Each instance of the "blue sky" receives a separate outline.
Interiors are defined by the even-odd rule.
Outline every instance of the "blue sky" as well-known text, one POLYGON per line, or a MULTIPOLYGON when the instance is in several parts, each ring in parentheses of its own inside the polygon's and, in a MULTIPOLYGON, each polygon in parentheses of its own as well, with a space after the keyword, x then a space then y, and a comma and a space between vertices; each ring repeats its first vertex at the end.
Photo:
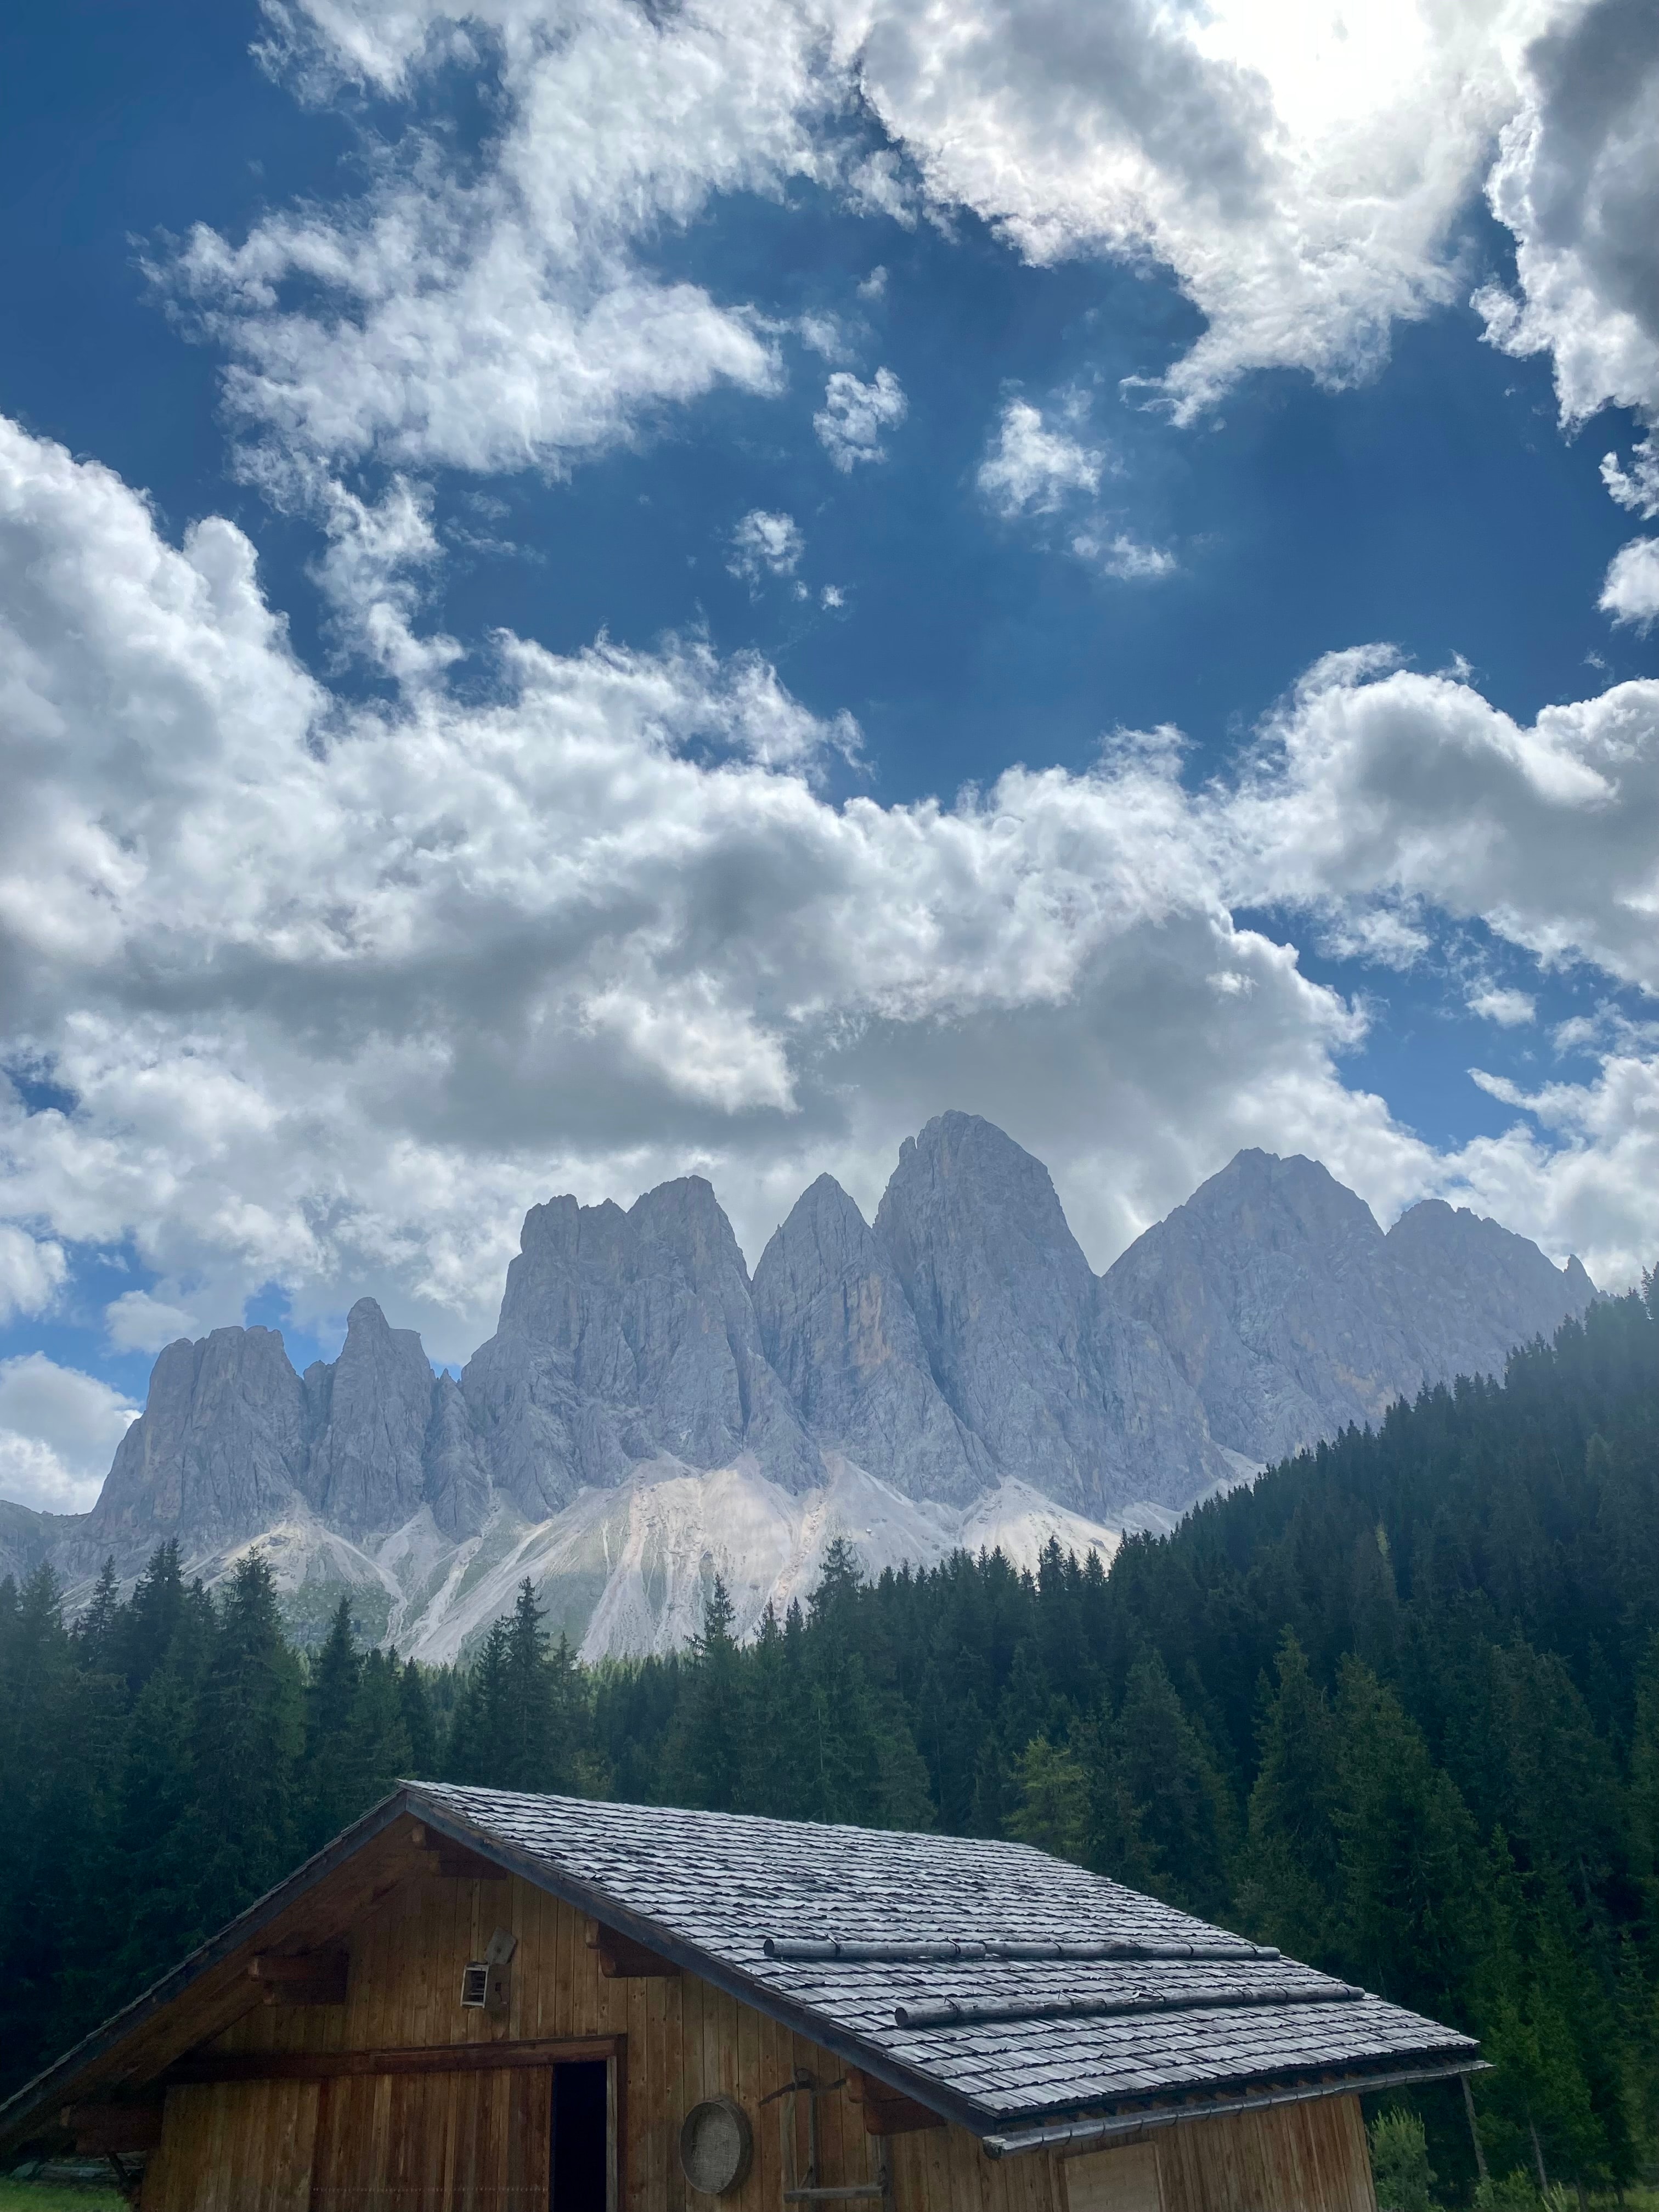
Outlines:
POLYGON ((485 1334, 524 1205, 557 1188, 621 1198, 690 1168, 714 1177, 751 1260, 799 1187, 828 1165, 868 1207, 906 1131, 951 1104, 990 1113, 1046 1160, 1097 1266, 1247 1142, 1320 1156, 1387 1217, 1431 1190, 1477 1206, 1619 1282, 1659 1247, 1658 650, 1659 281, 1650 215, 1659 146, 1659 30, 1621 0, 1521 0, 1506 14, 1314 9, 965 9, 948 52, 913 6, 732 0, 654 18, 621 0, 145 7, 21 9, 4 33, 0 623, 15 678, 0 716, 18 806, 6 854, 7 1095, 0 1143, 0 1493, 58 1509, 87 1503, 161 1341, 243 1319, 284 1326, 296 1360, 332 1352, 346 1305, 368 1289, 452 1363, 485 1334))

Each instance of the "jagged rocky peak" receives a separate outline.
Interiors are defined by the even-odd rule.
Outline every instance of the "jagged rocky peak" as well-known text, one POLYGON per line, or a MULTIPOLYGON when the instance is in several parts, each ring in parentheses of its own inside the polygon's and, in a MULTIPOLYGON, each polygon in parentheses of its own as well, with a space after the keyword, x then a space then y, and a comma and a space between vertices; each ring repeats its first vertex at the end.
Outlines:
POLYGON ((746 1270, 730 1225, 705 1179, 690 1176, 645 1194, 626 1213, 611 1202, 588 1209, 567 1198, 531 1210, 508 1278, 497 1334, 467 1364, 462 1386, 496 1484, 535 1516, 563 1504, 583 1486, 613 1486, 642 1462, 666 1457, 703 1469, 729 1465, 746 1450, 757 1454, 775 1480, 799 1489, 819 1479, 820 1462, 762 1351, 746 1270))
POLYGON ((1156 1331, 1204 1404, 1213 1435, 1228 1447, 1260 1462, 1276 1460, 1349 1424, 1376 1420, 1395 1397, 1457 1373, 1500 1372, 1510 1348, 1532 1334, 1551 1332, 1595 1294, 1583 1271, 1559 1272, 1527 1240, 1435 1202, 1411 1210, 1385 1238, 1368 1206, 1315 1161, 1245 1151, 1123 1254, 1104 1279, 1108 1294, 1156 1331))
POLYGON ((1097 1513, 1139 1499, 1194 1495, 1229 1470, 1210 1444, 1200 1409, 1152 1334, 1132 1318, 1101 1310, 1096 1279, 1069 1228, 1047 1169, 991 1122, 955 1112, 938 1118, 904 1146, 876 1217, 875 1236, 890 1258, 914 1311, 932 1372, 957 1417, 983 1443, 1000 1469, 1082 1510, 1097 1513))
POLYGON ((1400 1317, 1380 1229, 1367 1206, 1314 1161, 1243 1151, 1162 1222, 1148 1231, 1106 1272, 1105 1293, 1155 1331, 1199 1397, 1217 1441, 1259 1463, 1280 1456, 1354 1419, 1375 1419, 1398 1389, 1386 1380, 1401 1356, 1400 1317))
POLYGON ((287 1357, 281 1333, 262 1328, 226 1327, 198 1341, 180 1339, 162 1351, 152 1372, 144 1413, 123 1437, 87 1532, 96 1546, 123 1559, 176 1534, 195 1552, 260 1532, 295 1508, 308 1459, 306 1392, 287 1357))
POLYGON ((424 1495, 436 1526, 444 1535, 458 1542, 483 1531, 491 1505, 491 1484, 488 1464, 459 1383, 448 1372, 441 1372, 434 1382, 429 1419, 423 1455, 424 1495))
POLYGON ((1595 1285, 1575 1255, 1559 1269, 1534 1243, 1467 1209, 1431 1198, 1407 1209, 1387 1234, 1386 1246, 1409 1285, 1410 1310, 1426 1348, 1443 1345, 1455 1372, 1498 1372, 1510 1349, 1539 1337, 1550 1338, 1567 1317, 1581 1314, 1596 1296, 1595 1285))
POLYGON ((355 1537, 400 1526, 418 1510, 426 1492, 425 1449, 433 1411, 434 1375, 416 1330, 392 1328, 375 1299, 363 1297, 349 1310, 345 1341, 334 1364, 314 1363, 304 1376, 313 1441, 305 1484, 307 1494, 331 1526, 355 1537))
POLYGON ((755 1272, 753 1295, 765 1358, 786 1386, 807 1431, 818 1442, 909 1495, 959 1502, 976 1496, 997 1479, 990 1453, 953 1413, 932 1376, 915 1319, 896 1273, 851 1197, 826 1173, 811 1184, 771 1238, 755 1272))

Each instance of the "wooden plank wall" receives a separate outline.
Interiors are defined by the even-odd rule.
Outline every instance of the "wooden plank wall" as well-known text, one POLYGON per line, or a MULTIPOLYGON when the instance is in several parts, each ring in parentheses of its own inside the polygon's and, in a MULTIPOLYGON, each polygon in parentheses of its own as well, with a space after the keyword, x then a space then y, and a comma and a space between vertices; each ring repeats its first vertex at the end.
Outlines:
POLYGON ((1219 2118, 1161 2131, 1158 2138, 1164 2212, 1376 2212, 1367 2141, 1358 2098, 1352 2095, 1326 2097, 1255 2112, 1219 2118))
MULTIPOLYGON (((580 1914, 519 1878, 476 1880, 418 1873, 402 1881, 349 1929, 348 2002, 343 2006, 257 2006, 204 2048, 215 2053, 356 2051, 556 2039, 622 2038, 623 2212, 708 2212, 712 2201, 690 2193, 678 2163, 678 2133, 685 2113, 700 2100, 723 2093, 743 2105, 755 2129, 755 2156, 748 2180, 721 2212, 781 2212, 788 2100, 763 2102, 802 2069, 835 2084, 847 2070, 836 2058, 692 1976, 605 1979, 580 1914), (462 1966, 481 1956, 497 1925, 517 1936, 506 2020, 459 2006, 462 1966)), ((1376 2212, 1358 2100, 1331 2099, 1244 2118, 1200 2123, 1158 2136, 1164 2212, 1376 2212)), ((195 2212, 220 2198, 213 2178, 238 2179, 226 2203, 247 2212, 306 2212, 319 2100, 334 2085, 289 2081, 210 2084, 169 2091, 167 2125, 143 2191, 143 2212, 195 2212)), ((943 2127, 887 2138, 897 2212, 1066 2212, 1060 2162, 1036 2154, 994 2161, 965 2130, 943 2127)), ((876 2179, 878 2148, 845 2086, 819 2099, 820 2183, 842 2185, 876 2179)), ((805 2100, 796 2100, 794 2173, 799 2179, 807 2154, 805 2100)))

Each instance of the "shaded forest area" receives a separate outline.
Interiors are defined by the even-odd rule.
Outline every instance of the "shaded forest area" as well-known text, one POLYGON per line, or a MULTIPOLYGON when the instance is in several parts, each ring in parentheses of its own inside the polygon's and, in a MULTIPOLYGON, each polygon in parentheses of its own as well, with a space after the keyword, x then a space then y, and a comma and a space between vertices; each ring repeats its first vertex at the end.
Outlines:
MULTIPOLYGON (((1540 2189, 1621 2187, 1659 2165, 1659 1285, 1651 1281, 1511 1360, 1505 1382, 1438 1389, 1200 1510, 1170 1539, 1129 1540, 1105 1571, 1051 1551, 1033 1578, 991 1555, 866 1583, 839 1548, 810 1602, 738 1647, 723 1589, 710 1589, 702 1636, 684 1656, 585 1669, 545 1635, 528 1585, 463 1675, 357 1649, 346 1608, 308 1666, 285 1638, 270 1572, 256 1553, 210 1596, 162 1550, 125 1601, 110 1576, 72 1626, 49 1572, 0 1591, 0 2090, 14 2086, 377 1799, 399 1774, 1017 1838, 1064 1854, 1480 2035, 1494 2069, 1474 2085, 1488 2204, 1536 2204, 1540 2189)), ((1419 2100, 1440 2198, 1475 2194, 1474 2148, 1458 2092, 1436 2089, 1419 2100)))

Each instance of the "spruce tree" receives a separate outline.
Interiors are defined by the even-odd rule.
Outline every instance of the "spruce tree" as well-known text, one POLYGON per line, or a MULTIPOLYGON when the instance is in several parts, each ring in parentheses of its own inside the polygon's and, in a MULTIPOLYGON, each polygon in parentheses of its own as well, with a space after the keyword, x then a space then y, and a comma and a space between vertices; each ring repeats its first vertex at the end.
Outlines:
POLYGON ((301 1844, 306 1856, 319 1850, 362 1808, 361 1784, 356 1770, 359 1755, 353 1736, 362 1663, 354 1639, 349 1597, 341 1595, 327 1636, 313 1660, 305 1689, 305 1738, 300 1778, 301 1844))
POLYGON ((430 1697, 420 1668, 412 1656, 404 1662, 399 1679, 399 1708, 409 1747, 408 1773, 411 1778, 436 1778, 439 1772, 438 1733, 430 1697))
POLYGON ((216 1635, 197 1704, 195 1760, 204 1784, 201 1801, 203 1908, 209 1926, 228 1919, 279 1880, 297 1862, 296 1775, 304 1735, 302 1687, 297 1656, 283 1634, 273 1577, 262 1553, 255 1550, 239 1564, 217 1611, 216 1635))
POLYGON ((1302 1646, 1287 1629, 1276 1662, 1276 1685, 1264 1700, 1260 1730, 1260 1762, 1249 1803, 1246 1845, 1239 1888, 1239 1912, 1253 1934, 1297 1958, 1316 1964, 1333 1963, 1336 1955, 1340 1874, 1335 1821, 1338 1786, 1336 1734, 1328 1701, 1314 1680, 1302 1646))

